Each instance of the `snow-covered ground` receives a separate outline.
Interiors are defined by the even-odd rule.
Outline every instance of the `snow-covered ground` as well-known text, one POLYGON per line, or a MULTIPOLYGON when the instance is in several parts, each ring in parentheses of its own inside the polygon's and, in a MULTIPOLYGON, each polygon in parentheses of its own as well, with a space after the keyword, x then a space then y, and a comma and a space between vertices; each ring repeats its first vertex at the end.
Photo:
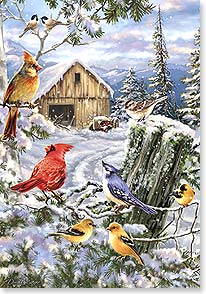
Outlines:
MULTIPOLYGON (((57 129, 49 139, 40 141, 33 142, 32 148, 20 156, 21 170, 21 179, 25 180, 29 178, 33 169, 35 164, 41 160, 45 155, 44 147, 51 144, 58 143, 69 143, 75 147, 65 155, 67 166, 67 178, 64 185, 61 190, 68 195, 76 187, 82 186, 89 180, 98 182, 102 182, 102 160, 120 168, 125 157, 126 153, 126 142, 129 124, 124 123, 119 128, 114 129, 107 133, 99 132, 93 132, 86 129, 68 131, 57 129)), ((58 248, 69 248, 68 254, 73 253, 73 249, 69 247, 67 242, 63 239, 59 245, 54 238, 49 238, 48 234, 55 231, 60 226, 65 227, 65 223, 60 223, 60 217, 71 218, 71 213, 49 202, 48 207, 53 213, 53 218, 54 222, 44 224, 40 226, 36 225, 34 216, 31 212, 25 205, 5 204, 1 205, 0 214, 4 220, 13 216, 20 216, 25 219, 29 226, 22 228, 20 227, 11 232, 13 237, 2 237, 0 241, 0 249, 4 249, 3 258, 10 258, 6 250, 15 249, 17 244, 22 244, 22 240, 26 241, 25 248, 29 248, 34 244, 35 251, 39 253, 35 258, 35 266, 44 265, 53 271, 55 263, 54 254, 58 248)), ((108 233, 102 224, 102 220, 94 219, 97 225, 91 241, 98 246, 101 244, 108 246, 108 233)), ((24 197, 27 195, 19 195, 15 200, 33 207, 41 207, 45 204, 35 198, 33 194, 40 193, 38 189, 34 189, 28 193, 31 197, 24 197)), ((163 254, 159 257, 164 259, 164 264, 168 259, 168 254, 173 257, 179 262, 181 258, 175 255, 179 254, 174 247, 173 241, 167 243, 166 248, 159 249, 158 254, 163 254)), ((138 234, 142 234, 147 228, 142 224, 123 224, 126 231, 134 236, 138 234)), ((194 217, 194 210, 191 208, 185 210, 187 215, 183 216, 188 220, 181 223, 181 230, 186 231, 191 227, 191 222, 194 217)), ((6 268, 0 269, 0 273, 7 275, 9 271, 14 271, 24 272, 24 267, 15 267, 11 264, 6 268)), ((149 254, 141 254, 147 266, 154 267, 160 263, 150 258, 149 254)), ((80 268, 86 264, 87 260, 84 255, 86 249, 80 249, 79 253, 81 257, 76 262, 81 264, 80 268)), ((187 236, 181 240, 181 245, 189 250, 191 241, 191 238, 187 236)), ((97 199, 93 197, 89 202, 102 200, 106 200, 103 193, 98 193, 97 199)), ((75 196, 67 199, 67 204, 75 205, 75 196)), ((197 237, 193 248, 196 249, 200 248, 199 241, 197 237)), ((170 226, 167 233, 171 234, 175 231, 175 226, 170 226)), ((174 206, 178 206, 175 202, 174 206)))
MULTIPOLYGON (((23 153, 20 159, 22 172, 22 180, 29 178, 35 164, 41 160, 45 155, 44 147, 51 144, 60 143, 67 143, 73 145, 74 147, 70 152, 66 153, 65 157, 67 165, 67 177, 64 186, 60 189, 68 195, 75 188, 84 185, 88 180, 102 183, 102 160, 113 165, 119 169, 126 155, 126 143, 128 128, 132 122, 127 123, 122 123, 120 127, 113 129, 108 133, 88 131, 88 129, 67 131, 67 130, 56 129, 56 131, 48 140, 36 141, 34 142, 32 148, 25 153, 23 153)), ((186 229, 188 230, 194 217, 194 206, 185 210, 184 216, 188 221, 184 224, 186 229)), ((31 199, 22 195, 21 198, 24 202, 31 203, 31 199)), ((34 189, 27 194, 32 194, 40 190, 34 189)), ((106 200, 104 194, 100 193, 101 200, 106 200)), ((196 199, 200 199, 200 195, 196 192, 196 199)), ((173 206, 178 206, 177 202, 174 202, 173 206)))
POLYGON ((74 130, 69 131, 57 129, 50 139, 39 141, 35 141, 33 144, 32 149, 21 155, 21 164, 23 179, 27 179, 30 175, 35 164, 45 156, 44 146, 57 143, 67 143, 73 145, 74 147, 70 152, 66 153, 65 157, 67 165, 67 178, 63 188, 70 189, 83 184, 90 180, 101 182, 102 174, 102 159, 106 162, 110 163, 119 168, 125 156, 125 145, 127 126, 123 124, 120 128, 112 129, 109 133, 97 132, 93 132, 86 129, 78 131, 74 130))

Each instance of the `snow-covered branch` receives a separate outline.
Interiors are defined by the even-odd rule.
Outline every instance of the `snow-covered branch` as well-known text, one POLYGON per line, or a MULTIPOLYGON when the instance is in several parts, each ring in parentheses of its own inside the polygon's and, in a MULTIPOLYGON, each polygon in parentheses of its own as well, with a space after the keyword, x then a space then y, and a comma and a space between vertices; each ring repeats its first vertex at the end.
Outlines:
POLYGON ((143 242, 163 242, 167 240, 173 239, 177 239, 182 237, 187 236, 191 234, 195 234, 200 232, 200 229, 194 229, 193 231, 189 230, 187 232, 175 235, 172 234, 167 236, 156 238, 133 238, 133 240, 143 242))
MULTIPOLYGON (((12 107, 24 108, 28 108, 33 109, 39 106, 39 103, 34 104, 30 104, 27 103, 19 105, 13 104, 6 104, 5 106, 9 108, 12 107)), ((0 106, 3 106, 2 102, 1 104, 0 102, 0 106)))
POLYGON ((5 21, 9 19, 13 19, 18 21, 22 21, 26 26, 26 22, 27 23, 24 17, 23 16, 23 12, 25 8, 25 3, 22 4, 22 7, 20 7, 20 4, 16 1, 15 0, 10 2, 15 6, 17 11, 17 15, 12 12, 9 5, 5 5, 2 10, 3 14, 3 21, 5 21))

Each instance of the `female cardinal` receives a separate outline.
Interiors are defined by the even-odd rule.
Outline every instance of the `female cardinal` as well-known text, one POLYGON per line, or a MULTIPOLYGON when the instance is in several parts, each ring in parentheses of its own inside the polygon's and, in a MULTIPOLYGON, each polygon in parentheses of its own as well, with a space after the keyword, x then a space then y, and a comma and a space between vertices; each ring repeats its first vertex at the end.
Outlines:
POLYGON ((3 103, 3 107, 5 107, 7 103, 12 104, 16 104, 16 106, 9 107, 9 111, 2 136, 2 140, 13 138, 16 137, 16 128, 18 113, 18 105, 21 103, 30 103, 32 99, 35 95, 38 89, 39 84, 38 71, 42 69, 34 58, 27 52, 23 50, 23 58, 24 62, 19 70, 13 77, 10 81, 5 93, 3 103))
POLYGON ((20 192, 21 193, 27 192, 36 187, 43 191, 43 192, 46 197, 45 191, 52 192, 55 198, 62 200, 60 196, 56 195, 53 191, 59 189, 64 183, 66 176, 66 164, 64 158, 65 153, 71 150, 74 146, 67 144, 55 144, 45 147, 46 155, 40 162, 36 164, 32 173, 30 179, 27 180, 16 185, 11 187, 11 190, 20 192))

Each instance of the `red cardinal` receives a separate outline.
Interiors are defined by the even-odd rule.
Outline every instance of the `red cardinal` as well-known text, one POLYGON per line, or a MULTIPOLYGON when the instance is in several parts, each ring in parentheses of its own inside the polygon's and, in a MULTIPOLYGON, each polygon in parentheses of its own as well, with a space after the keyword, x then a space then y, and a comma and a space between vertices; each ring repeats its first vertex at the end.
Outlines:
POLYGON ((16 137, 16 128, 18 113, 18 105, 22 103, 30 103, 32 99, 35 95, 38 89, 39 85, 38 71, 42 69, 34 58, 27 52, 23 50, 23 58, 24 62, 19 70, 12 78, 9 83, 5 93, 3 103, 3 107, 5 107, 7 103, 10 104, 17 104, 11 107, 10 106, 2 137, 2 140, 4 140, 16 137))
POLYGON ((46 155, 40 162, 36 164, 32 173, 31 177, 27 180, 16 185, 11 187, 11 190, 20 192, 21 193, 27 192, 36 187, 38 187, 43 192, 46 197, 45 191, 52 192, 55 197, 62 200, 60 196, 55 194, 53 191, 59 189, 64 183, 66 176, 66 165, 64 157, 65 153, 71 150, 74 146, 67 144, 55 144, 45 147, 46 155))

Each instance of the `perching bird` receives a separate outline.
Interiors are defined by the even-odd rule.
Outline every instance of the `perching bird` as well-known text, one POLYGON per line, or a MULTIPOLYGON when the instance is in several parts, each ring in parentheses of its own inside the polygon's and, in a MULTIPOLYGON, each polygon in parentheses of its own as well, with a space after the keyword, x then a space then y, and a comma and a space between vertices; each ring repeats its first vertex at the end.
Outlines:
POLYGON ((162 102, 167 99, 167 97, 163 97, 155 100, 150 100, 139 102, 132 100, 131 99, 125 102, 125 109, 128 115, 135 120, 141 121, 142 120, 146 119, 152 112, 154 108, 158 103, 162 102))
POLYGON ((24 29, 24 30, 19 36, 20 39, 24 34, 30 30, 34 30, 38 27, 39 23, 37 14, 34 15, 33 14, 30 20, 27 24, 25 28, 24 29))
POLYGON ((8 104, 15 104, 16 106, 9 107, 9 110, 2 137, 2 140, 4 140, 16 137, 16 128, 18 113, 18 108, 19 104, 24 103, 30 103, 32 99, 35 95, 37 91, 39 86, 39 82, 38 71, 42 69, 42 68, 37 62, 27 51, 23 51, 23 58, 24 62, 16 74, 13 76, 8 85, 4 95, 3 106, 4 108, 8 104))
POLYGON ((44 16, 42 17, 41 18, 42 22, 44 27, 46 31, 51 31, 55 26, 60 25, 67 25, 61 22, 61 21, 50 18, 46 17, 48 16, 44 16))
POLYGON ((72 243, 79 243, 87 241, 91 236, 93 231, 93 228, 96 227, 96 226, 93 221, 94 220, 89 219, 85 219, 81 221, 81 222, 70 227, 66 230, 64 231, 60 231, 53 233, 49 234, 49 236, 59 236, 64 238, 72 243))
POLYGON ((136 206, 141 209, 145 212, 149 214, 156 214, 157 212, 142 202, 130 192, 128 185, 126 184, 118 174, 119 170, 110 164, 108 164, 103 161, 102 160, 103 170, 103 190, 106 197, 111 201, 122 206, 132 205, 136 206))
POLYGON ((45 191, 52 192, 53 196, 57 199, 62 200, 60 196, 54 193, 54 190, 58 189, 63 185, 66 178, 66 165, 64 157, 65 153, 71 150, 74 146, 67 144, 57 144, 59 143, 48 146, 45 147, 46 155, 40 162, 36 164, 32 173, 31 177, 27 180, 16 185, 11 187, 11 190, 23 193, 27 192, 36 187, 43 191, 44 194, 47 198, 45 191))
POLYGON ((136 259, 139 264, 144 265, 144 263, 142 259, 138 253, 134 243, 133 242, 129 237, 127 233, 124 231, 122 227, 119 223, 114 222, 112 223, 111 223, 107 229, 108 231, 109 229, 109 242, 114 250, 119 254, 123 256, 132 256, 136 259))
POLYGON ((173 195, 177 203, 181 205, 186 206, 193 201, 195 194, 194 190, 191 188, 189 184, 182 184, 181 186, 172 193, 172 197, 173 195))

